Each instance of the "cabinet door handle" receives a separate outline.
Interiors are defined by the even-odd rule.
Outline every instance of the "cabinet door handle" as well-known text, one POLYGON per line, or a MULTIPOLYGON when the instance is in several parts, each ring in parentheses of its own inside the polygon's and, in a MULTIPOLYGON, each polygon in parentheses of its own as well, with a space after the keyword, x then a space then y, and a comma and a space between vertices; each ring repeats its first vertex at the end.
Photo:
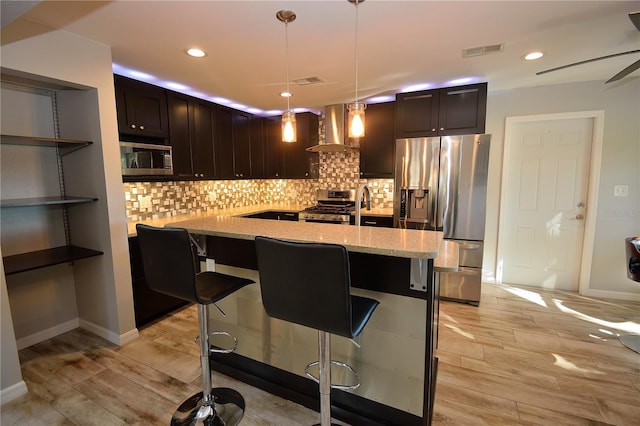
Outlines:
POLYGON ((132 129, 136 129, 136 125, 135 124, 131 124, 130 126, 132 129))
POLYGON ((140 125, 139 129, 140 128, 142 130, 144 130, 145 126, 144 128, 144 125, 140 125))
POLYGON ((434 128, 432 128, 431 131, 434 132, 437 130, 434 128))
POLYGON ((374 221, 364 221, 363 223, 367 225, 375 225, 378 223, 374 221))
POLYGON ((446 129, 443 127, 440 128, 441 132, 442 131, 446 129))

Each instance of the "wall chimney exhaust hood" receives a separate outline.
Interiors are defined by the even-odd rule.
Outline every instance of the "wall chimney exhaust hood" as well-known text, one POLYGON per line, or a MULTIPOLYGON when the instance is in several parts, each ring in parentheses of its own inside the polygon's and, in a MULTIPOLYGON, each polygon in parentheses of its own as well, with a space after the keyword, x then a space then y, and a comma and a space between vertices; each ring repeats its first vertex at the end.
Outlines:
POLYGON ((335 105, 329 105, 325 107, 325 118, 324 122, 325 128, 325 138, 324 142, 306 149, 307 151, 314 152, 344 152, 357 150, 358 148, 345 144, 345 123, 346 109, 344 104, 337 104, 335 105))

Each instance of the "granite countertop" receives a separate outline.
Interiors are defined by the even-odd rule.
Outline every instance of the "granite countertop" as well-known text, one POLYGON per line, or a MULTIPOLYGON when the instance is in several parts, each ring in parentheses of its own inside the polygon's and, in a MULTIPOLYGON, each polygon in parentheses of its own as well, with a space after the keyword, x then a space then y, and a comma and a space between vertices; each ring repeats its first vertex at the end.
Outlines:
POLYGON ((350 251, 399 257, 412 258, 437 258, 443 239, 443 233, 437 232, 392 228, 351 226, 289 221, 284 222, 280 221, 223 216, 218 215, 194 218, 184 221, 173 221, 168 225, 187 229, 190 233, 250 240, 258 236, 264 236, 292 241, 330 243, 343 245, 350 251))
POLYGON ((458 271, 459 265, 459 244, 454 241, 443 239, 437 256, 434 262, 434 267, 437 272, 454 272, 458 271))
MULTIPOLYGON (((330 225, 321 223, 285 222, 246 218, 242 216, 270 211, 297 212, 304 210, 308 205, 283 204, 260 204, 251 206, 223 209, 209 213, 187 214, 128 223, 128 236, 136 236, 135 224, 140 223, 161 227, 166 225, 183 227, 194 233, 244 239, 252 239, 259 235, 296 241, 326 242, 344 245, 349 250, 366 253, 415 258, 435 258, 436 271, 455 271, 458 267, 458 248, 455 242, 443 240, 441 232, 436 232, 389 228, 330 225)), ((370 210, 363 210, 361 215, 384 216, 392 216, 392 208, 374 208, 370 210)))
POLYGON ((128 237, 136 236, 135 224, 142 223, 152 226, 161 227, 174 222, 198 218, 224 216, 222 217, 233 216, 238 217, 270 211, 289 212, 298 212, 303 210, 310 205, 283 203, 278 203, 274 204, 260 204, 249 206, 238 207, 222 209, 208 213, 186 214, 162 218, 150 219, 139 221, 128 221, 128 237))

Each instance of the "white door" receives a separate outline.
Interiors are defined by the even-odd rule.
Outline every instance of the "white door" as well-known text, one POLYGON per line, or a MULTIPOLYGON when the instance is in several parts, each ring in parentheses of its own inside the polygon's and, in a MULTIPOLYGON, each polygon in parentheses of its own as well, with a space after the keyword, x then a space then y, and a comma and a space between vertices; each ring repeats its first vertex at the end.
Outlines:
POLYGON ((590 118, 564 119, 513 123, 511 127, 505 164, 500 231, 502 282, 536 286, 546 288, 577 291, 579 286, 589 177, 589 169, 594 119, 590 118))

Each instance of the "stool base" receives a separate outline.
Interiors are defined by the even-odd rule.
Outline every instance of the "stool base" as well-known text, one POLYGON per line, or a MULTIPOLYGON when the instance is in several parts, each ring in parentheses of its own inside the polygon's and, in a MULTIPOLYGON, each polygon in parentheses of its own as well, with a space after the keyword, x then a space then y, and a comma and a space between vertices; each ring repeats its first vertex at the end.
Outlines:
POLYGON ((193 426, 197 425, 212 426, 234 426, 238 424, 242 418, 245 410, 245 402, 241 394, 234 390, 229 388, 214 388, 211 390, 214 406, 214 410, 212 414, 202 419, 198 419, 197 415, 202 405, 203 399, 203 393, 199 392, 186 400, 181 404, 175 412, 171 420, 171 426, 193 426))
POLYGON ((623 334, 619 336, 619 338, 622 344, 628 348, 636 352, 640 353, 640 335, 630 334, 623 334))

